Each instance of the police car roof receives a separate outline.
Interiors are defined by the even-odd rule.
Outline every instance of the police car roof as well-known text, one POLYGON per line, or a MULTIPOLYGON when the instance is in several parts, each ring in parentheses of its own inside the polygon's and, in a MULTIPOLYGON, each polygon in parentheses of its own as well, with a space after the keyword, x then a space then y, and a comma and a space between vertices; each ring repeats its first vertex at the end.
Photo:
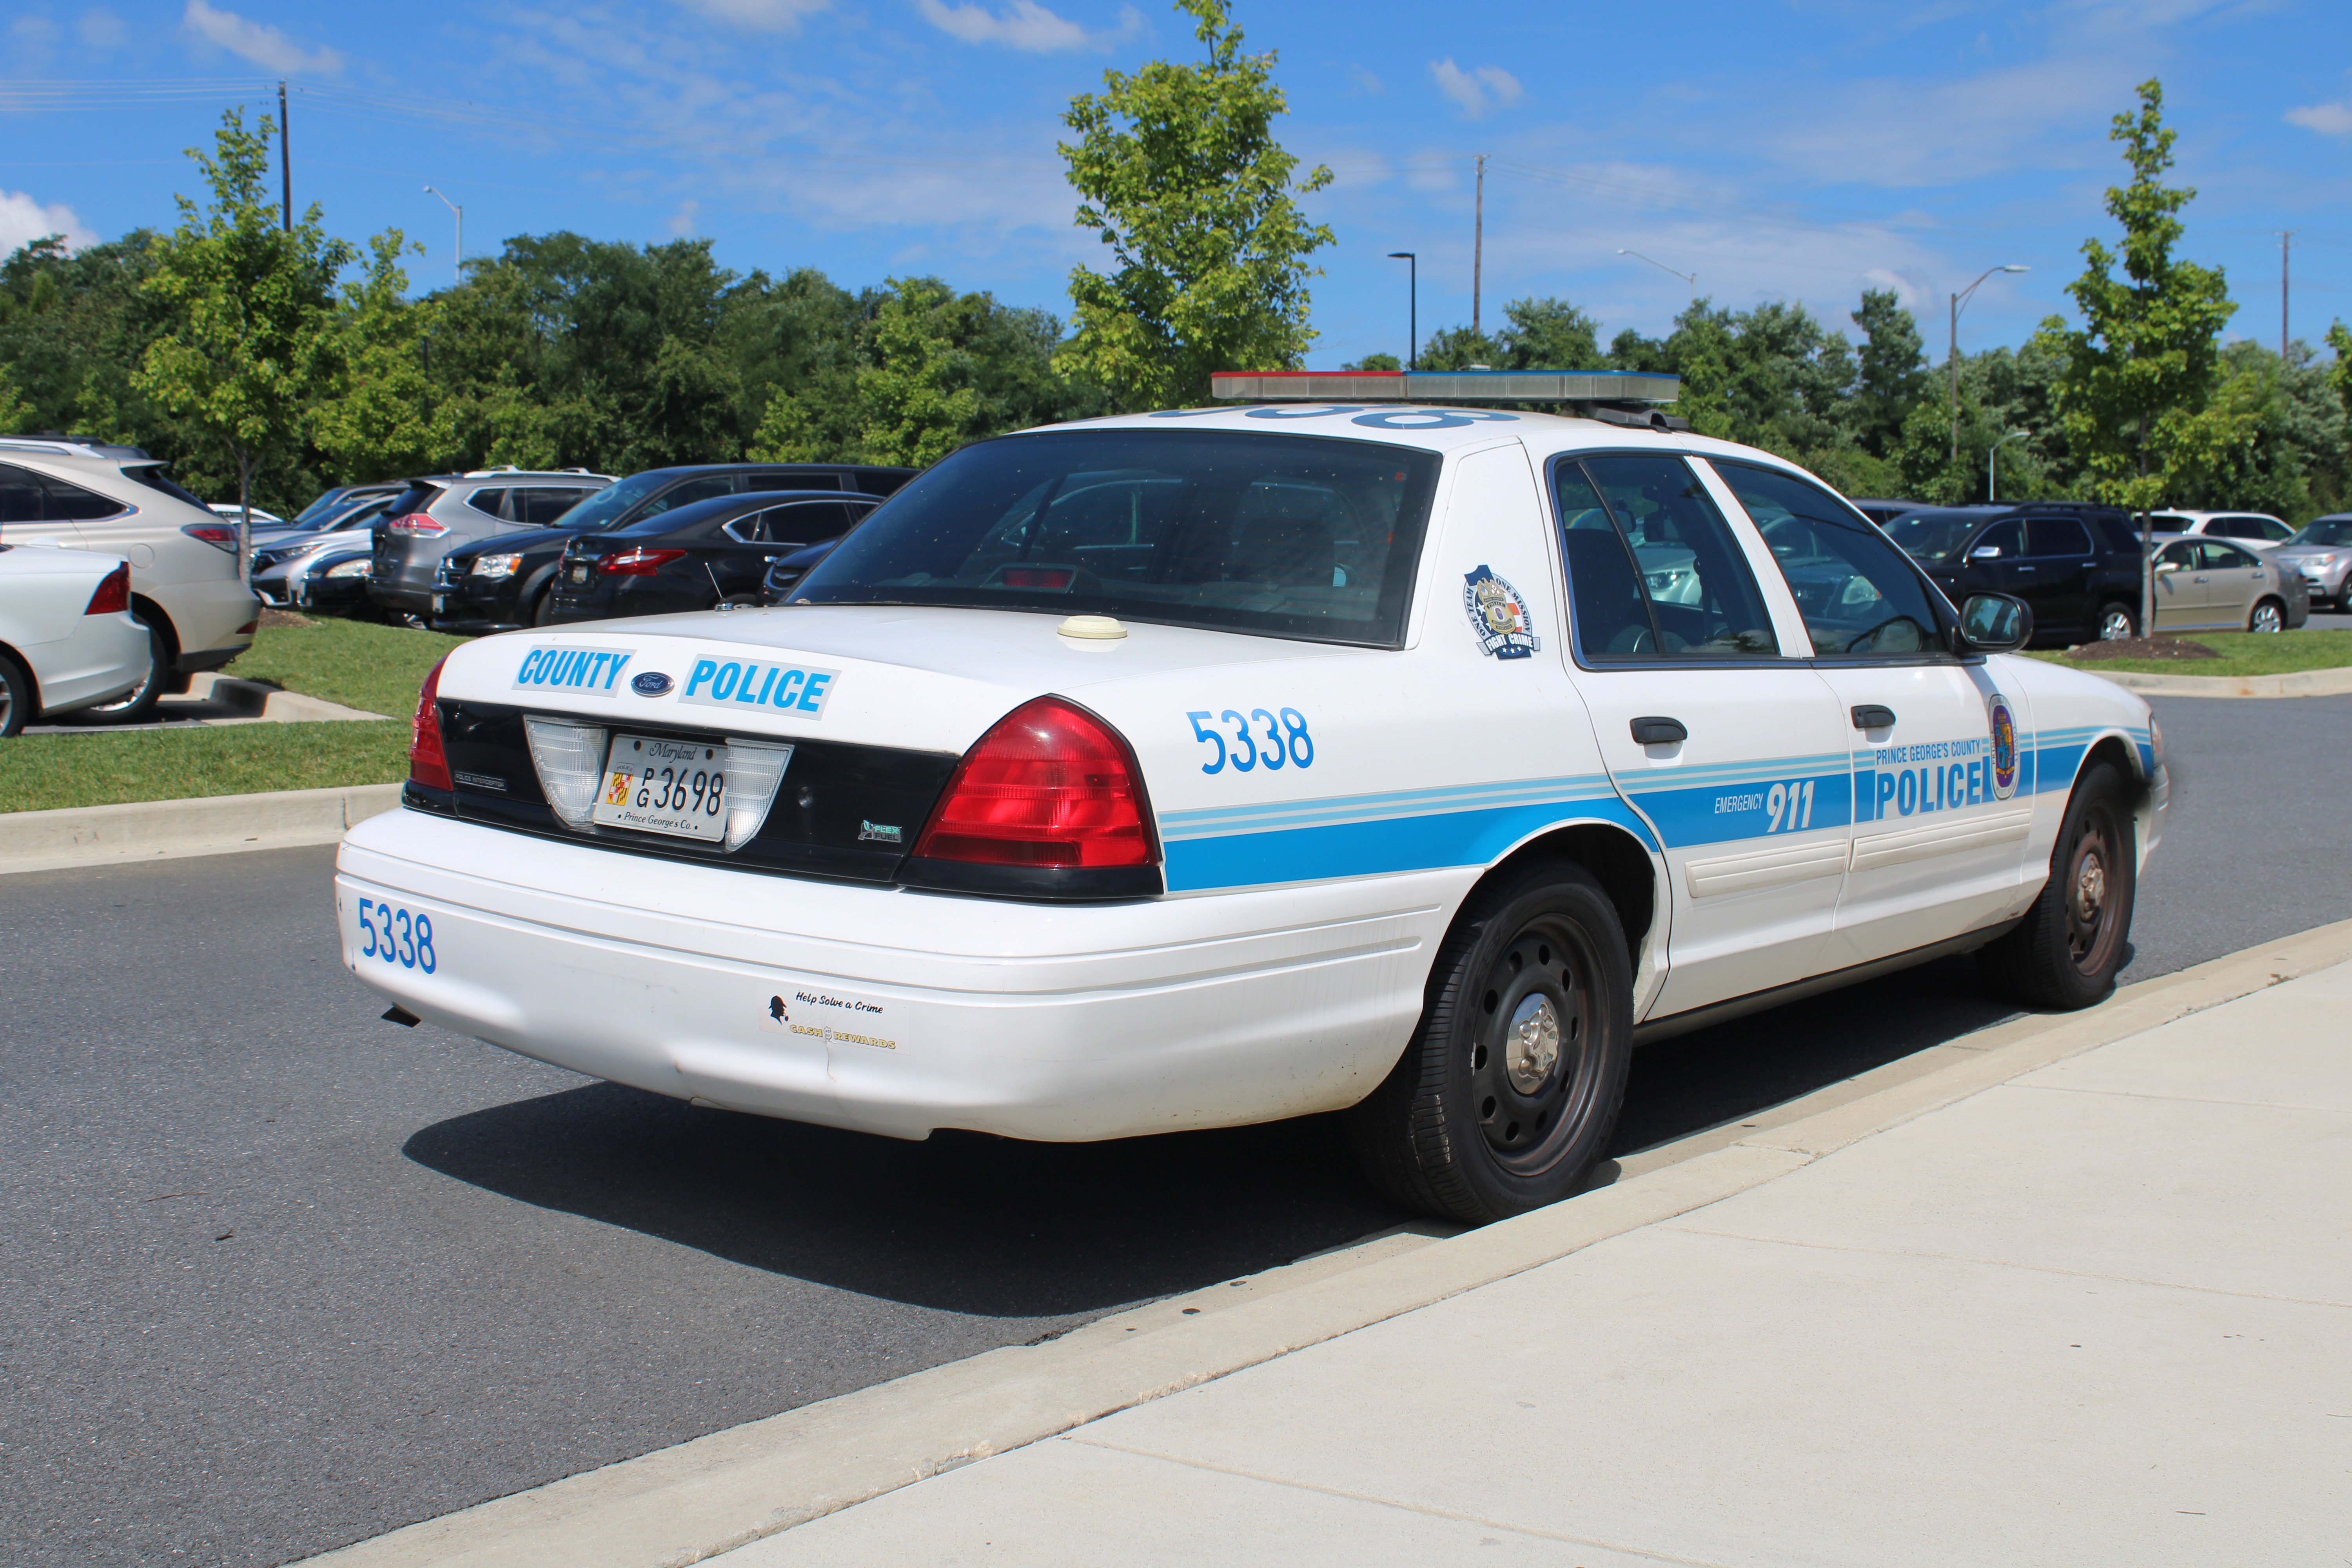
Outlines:
POLYGON ((1034 428, 1024 436, 1082 429, 1185 428, 1307 435, 1415 447, 1443 452, 1491 444, 1497 439, 1517 438, 1541 454, 1584 449, 1656 449, 1760 461, 1789 468, 1794 466, 1770 453, 1685 430, 1659 430, 1577 416, 1435 404, 1350 402, 1324 405, 1286 402, 1160 411, 1104 417, 1034 428))

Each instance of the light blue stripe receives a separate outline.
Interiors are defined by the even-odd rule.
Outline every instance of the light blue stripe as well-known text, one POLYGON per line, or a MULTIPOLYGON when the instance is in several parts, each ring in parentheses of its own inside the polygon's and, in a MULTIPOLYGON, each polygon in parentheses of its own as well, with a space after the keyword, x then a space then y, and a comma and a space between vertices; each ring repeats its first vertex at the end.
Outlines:
POLYGON ((1535 804, 1456 811, 1379 821, 1281 829, 1168 843, 1166 874, 1171 891, 1191 891, 1274 883, 1337 879, 1446 868, 1487 866, 1529 835, 1579 821, 1609 823, 1627 829, 1654 851, 1657 843, 1643 822, 1614 797, 1570 805, 1535 804))
POLYGON ((1605 773, 1319 798, 1290 802, 1267 802, 1161 813, 1162 830, 1193 830, 1230 825, 1256 825, 1260 819, 1276 816, 1325 817, 1339 820, 1378 811, 1402 816, 1452 807, 1465 809, 1526 799, 1571 799, 1593 793, 1609 794, 1613 788, 1605 773))

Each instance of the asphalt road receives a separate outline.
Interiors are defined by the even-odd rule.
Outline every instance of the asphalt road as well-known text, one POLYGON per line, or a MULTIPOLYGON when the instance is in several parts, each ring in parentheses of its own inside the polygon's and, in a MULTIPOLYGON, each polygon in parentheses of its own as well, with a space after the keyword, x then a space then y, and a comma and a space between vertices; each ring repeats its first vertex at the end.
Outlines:
MULTIPOLYGON (((1359 1186, 1328 1121, 1058 1148, 949 1133, 912 1145, 713 1111, 587 1080, 431 1028, 397 1029, 337 964, 327 890, 331 850, 308 849, 0 878, 0 1561, 12 1564, 276 1563, 686 1438, 1349 1241, 1400 1219, 1359 1186)), ((2179 806, 2143 887, 2130 978, 2154 975, 2352 913, 2352 886, 2332 831, 2352 698, 2284 701, 2161 701, 2179 806)), ((1995 1020, 1958 960, 1658 1046, 1637 1059, 1619 1152, 1733 1119, 1995 1020)))

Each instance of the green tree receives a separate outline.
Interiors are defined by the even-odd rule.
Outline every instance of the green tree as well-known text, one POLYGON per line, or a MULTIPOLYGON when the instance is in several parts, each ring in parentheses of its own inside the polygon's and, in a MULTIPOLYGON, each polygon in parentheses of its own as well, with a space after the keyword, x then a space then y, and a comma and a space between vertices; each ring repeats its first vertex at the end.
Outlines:
POLYGON ((1192 16, 1208 57, 1196 64, 1151 61, 1132 74, 1107 70, 1103 93, 1076 96, 1064 120, 1079 140, 1061 145, 1069 181, 1083 197, 1076 219, 1111 249, 1116 265, 1107 275, 1080 266, 1070 276, 1076 331, 1055 360, 1064 375, 1104 388, 1116 406, 1129 409, 1202 401, 1214 370, 1287 368, 1300 364, 1316 334, 1308 324, 1307 257, 1334 237, 1327 226, 1307 224, 1293 197, 1322 189, 1333 176, 1322 166, 1294 182, 1297 160, 1275 141, 1271 124, 1287 102, 1271 79, 1275 55, 1244 56, 1225 0, 1176 0, 1177 8, 1192 16))
POLYGON ((1504 308, 1505 324, 1491 336, 1473 332, 1466 327, 1444 328, 1429 335, 1423 346, 1418 364, 1424 370, 1463 370, 1477 364, 1496 370, 1574 370, 1597 368, 1601 361, 1594 319, 1580 308, 1560 299, 1527 297, 1508 303, 1504 308))
POLYGON ((1855 443, 1874 457, 1886 458, 1899 445, 1906 418, 1927 394, 1930 377, 1926 366, 1923 339, 1912 312, 1903 307, 1895 290, 1866 289, 1851 319, 1863 331, 1864 340, 1857 353, 1858 369, 1848 426, 1855 443))
POLYGON ((181 224, 153 245, 153 268, 142 284, 142 292, 164 309, 168 325, 146 348, 131 384, 219 449, 234 468, 239 504, 249 514, 257 468, 299 455, 320 383, 319 367, 331 350, 333 281, 358 254, 347 242, 326 236, 315 203, 297 228, 280 229, 278 208, 268 191, 269 120, 247 132, 238 110, 225 112, 213 157, 190 150, 213 193, 208 211, 180 196, 181 224))
POLYGON ((345 482, 362 482, 425 472, 462 460, 443 395, 425 367, 423 350, 441 308, 439 301, 406 301, 407 276, 400 262, 404 253, 423 254, 395 228, 371 240, 368 269, 344 287, 342 307, 334 317, 329 386, 313 416, 312 441, 345 482))
POLYGON ((0 364, 0 433, 20 432, 32 428, 33 405, 19 395, 5 364, 0 364))
MULTIPOLYGON (((2179 260, 2171 253, 2184 228, 2178 214, 2196 194, 2193 188, 2165 186, 2158 177, 2172 165, 2176 132, 2163 125, 2161 84, 2152 79, 2138 88, 2139 110, 2115 116, 2110 139, 2124 143, 2132 181, 2108 190, 2105 207, 2124 230, 2119 252, 2095 237, 2084 242, 2085 270, 2067 289, 2084 318, 2083 329, 2070 329, 2055 315, 2045 320, 2034 341, 2066 362, 2055 392, 2059 417, 2090 489, 2101 499, 2142 511, 2163 501, 2190 471, 2210 465, 2242 437, 2250 414, 2242 404, 2208 405, 2218 365, 2217 335, 2233 311, 2221 269, 2179 260)), ((2151 624, 2153 582, 2144 574, 2141 626, 2151 624)))

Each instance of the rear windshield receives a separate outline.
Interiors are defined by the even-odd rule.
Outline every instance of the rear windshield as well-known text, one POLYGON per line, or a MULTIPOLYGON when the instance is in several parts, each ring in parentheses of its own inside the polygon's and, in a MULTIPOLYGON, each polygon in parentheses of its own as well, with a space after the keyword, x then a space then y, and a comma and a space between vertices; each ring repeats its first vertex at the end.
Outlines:
POLYGON ((418 482, 411 485, 390 501, 384 509, 384 515, 394 518, 426 510, 443 492, 444 487, 428 483, 418 482))
POLYGON ((671 482, 675 475, 658 470, 629 477, 595 491, 550 521, 546 526, 599 531, 611 529, 638 504, 671 482))
POLYGON ((1391 445, 1267 433, 1144 429, 1061 432, 1009 437, 965 447, 912 481, 809 574, 791 602, 980 606, 1062 614, 1095 613, 1143 621, 1371 647, 1399 647, 1440 458, 1436 454, 1391 445))
POLYGON ((2330 547, 2352 545, 2352 519, 2322 519, 2308 525, 2294 536, 2290 543, 2330 547))
POLYGON ((206 505, 190 492, 170 479, 160 464, 125 466, 123 471, 126 476, 145 486, 205 510, 206 505))

